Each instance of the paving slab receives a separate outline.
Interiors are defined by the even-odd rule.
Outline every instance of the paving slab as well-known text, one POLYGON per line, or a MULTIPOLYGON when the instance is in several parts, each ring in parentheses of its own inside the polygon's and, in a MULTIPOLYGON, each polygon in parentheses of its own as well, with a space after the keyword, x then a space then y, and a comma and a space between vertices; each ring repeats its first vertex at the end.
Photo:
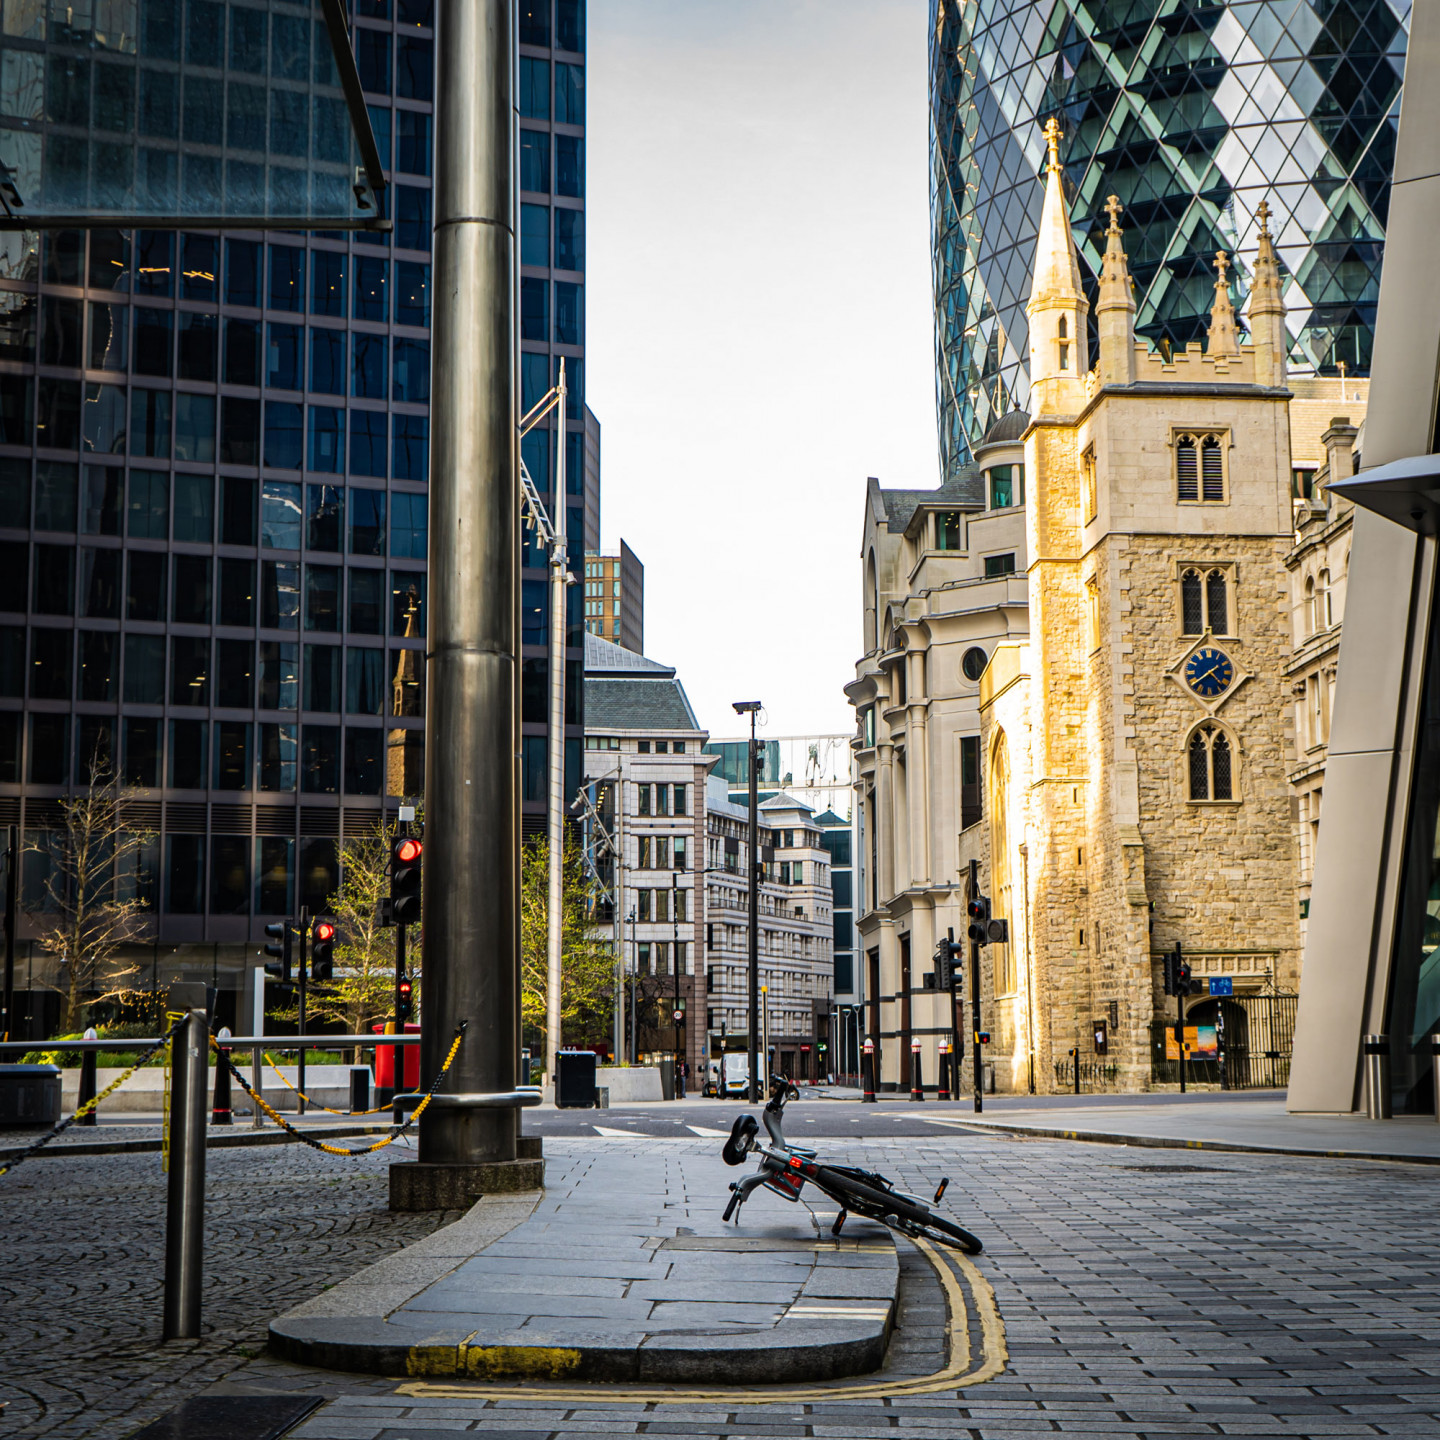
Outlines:
POLYGON ((1151 1147, 1277 1154, 1414 1163, 1440 1164, 1440 1126, 1433 1117, 1408 1116, 1376 1122, 1359 1115, 1289 1114, 1282 1098, 1224 1098, 1208 1095, 1185 1099, 1136 1098, 1136 1104, 1117 1103, 1117 1097, 1099 1097, 1063 1109, 1052 1104, 1027 1108, 1010 1105, 977 1115, 946 1114, 944 1123, 1051 1138, 1151 1147))
POLYGON ((893 1240, 884 1227, 852 1218, 839 1240, 828 1233, 835 1212, 818 1192, 816 1209, 759 1192, 744 1208, 744 1224, 724 1224, 720 1219, 734 1172, 708 1149, 655 1145, 594 1157, 570 1156, 548 1161, 546 1191, 482 1198, 463 1218, 287 1312, 269 1325, 269 1350, 282 1358, 330 1369, 383 1375, 554 1378, 664 1383, 768 1383, 827 1380, 879 1369, 895 1318, 900 1269, 893 1240))

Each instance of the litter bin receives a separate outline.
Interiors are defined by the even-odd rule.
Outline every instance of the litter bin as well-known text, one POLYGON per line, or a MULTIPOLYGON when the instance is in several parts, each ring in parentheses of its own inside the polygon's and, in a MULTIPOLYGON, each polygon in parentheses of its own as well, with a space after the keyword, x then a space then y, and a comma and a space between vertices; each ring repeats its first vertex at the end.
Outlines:
POLYGON ((670 1101, 675 1098, 674 1081, 674 1063, 673 1056, 664 1055, 659 1058, 659 1067, 663 1101, 670 1101))
POLYGON ((0 1065, 0 1127, 50 1127, 59 1123, 61 1116, 62 1072, 58 1066, 41 1064, 0 1065))
POLYGON ((597 1102, 596 1081, 596 1056, 593 1051, 563 1050, 557 1054, 557 1072, 555 1090, 555 1102, 558 1108, 594 1108, 597 1102))

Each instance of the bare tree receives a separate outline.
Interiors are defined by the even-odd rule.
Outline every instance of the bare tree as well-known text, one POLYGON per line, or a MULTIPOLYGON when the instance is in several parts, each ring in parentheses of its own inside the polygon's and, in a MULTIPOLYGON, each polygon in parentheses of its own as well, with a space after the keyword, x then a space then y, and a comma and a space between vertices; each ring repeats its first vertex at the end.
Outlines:
POLYGON ((61 799, 62 826, 48 833, 46 844, 27 840, 26 850, 48 860, 41 906, 28 909, 42 950, 61 958, 58 983, 49 986, 63 997, 61 1034, 79 1030, 89 1005, 128 994, 140 966, 123 959, 123 948, 147 935, 149 903, 136 892, 125 893, 144 847, 152 840, 152 834, 125 829, 120 807, 118 779, 107 758, 98 752, 91 758, 87 788, 61 799))

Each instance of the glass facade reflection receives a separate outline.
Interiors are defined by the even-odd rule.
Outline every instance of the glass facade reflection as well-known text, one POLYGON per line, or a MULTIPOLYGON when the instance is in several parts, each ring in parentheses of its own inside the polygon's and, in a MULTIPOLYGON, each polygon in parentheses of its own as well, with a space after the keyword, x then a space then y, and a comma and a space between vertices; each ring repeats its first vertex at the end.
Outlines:
POLYGON ((1429 1036, 1440 1030, 1440 626, 1432 606, 1431 629, 1425 664, 1409 823, 1401 882, 1399 918, 1391 967, 1385 1029, 1390 1039, 1392 1102, 1394 1113, 1435 1113, 1434 1075, 1429 1050, 1429 1036))
POLYGON ((1201 339, 1207 327, 1216 249, 1235 253, 1242 299, 1258 233, 1257 206, 1268 199, 1285 282, 1292 365, 1302 371, 1365 373, 1369 366, 1410 9, 1407 0, 1106 0, 1086 7, 1069 0, 931 0, 930 51, 932 243, 942 477, 951 475, 999 413, 1028 406, 1026 298, 1043 195, 1044 120, 1054 114, 1064 129, 1062 153, 1077 242, 1091 302, 1104 246, 1105 197, 1116 192, 1125 206, 1126 246, 1136 287, 1136 332, 1157 346, 1201 339))
MULTIPOLYGON (((60 796, 84 783, 96 752, 120 773, 130 823, 155 835, 133 878, 158 921, 158 965, 177 947, 229 987, 266 921, 302 904, 320 912, 335 885, 341 843, 423 788, 431 351, 434 13, 432 0, 355 0, 351 16, 359 74, 388 179, 393 232, 72 230, 0 233, 0 826, 16 823, 36 842, 58 824, 60 796)), ((521 7, 522 131, 542 137, 552 169, 534 172, 524 202, 550 239, 544 265, 523 264, 525 285, 542 287, 553 327, 525 337, 521 369, 527 406, 567 356, 571 402, 568 448, 574 564, 598 541, 598 430, 584 408, 584 0, 527 0, 521 7)), ((526 749, 525 830, 544 830, 546 714, 525 715, 526 749)), ((526 437, 526 461, 549 504, 558 436, 543 428, 526 437)), ((284 6, 208 5, 222 34, 284 6)), ((543 612, 547 557, 526 546, 526 595, 537 581, 543 612)), ((526 622, 526 664, 548 665, 547 634, 526 622)), ((577 683, 567 727, 577 757, 584 723, 577 683)), ((578 673, 580 586, 576 585, 572 657, 578 673)), ((7 1, 3 15, 53 12, 7 1)))

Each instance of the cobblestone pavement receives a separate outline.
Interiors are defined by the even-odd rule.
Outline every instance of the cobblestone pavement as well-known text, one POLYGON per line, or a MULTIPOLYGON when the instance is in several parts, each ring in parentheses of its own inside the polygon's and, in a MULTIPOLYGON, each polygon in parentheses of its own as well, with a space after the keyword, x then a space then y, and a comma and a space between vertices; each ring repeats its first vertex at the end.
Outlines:
MULTIPOLYGON (((905 1398, 734 1407, 721 1398, 699 1407, 547 1401, 542 1389, 525 1402, 398 1395, 397 1382, 303 1370, 261 1357, 239 1364, 271 1314, 430 1226, 382 1213, 382 1165, 362 1161, 345 1188, 325 1158, 287 1149, 213 1156, 207 1321, 231 1331, 176 1354, 158 1345, 160 1188, 153 1157, 70 1159, 35 1166, 23 1195, 0 1194, 1 1284, 17 1284, 0 1378, 15 1399, 37 1393, 50 1410, 12 1405, 10 1430, 21 1435, 113 1436, 222 1376, 230 1388, 313 1390, 331 1401, 294 1432, 295 1440, 438 1440, 466 1432, 515 1440, 649 1433, 702 1437, 903 1436, 1008 1440, 1058 1434, 1092 1437, 1340 1437, 1440 1434, 1440 1177, 1425 1167, 1245 1155, 1183 1156, 1120 1147, 942 1133, 933 1137, 854 1141, 834 1148, 924 1193, 948 1170, 947 1207, 988 1243, 980 1266, 996 1290, 1011 1362, 1003 1376, 965 1392, 905 1398)), ((924 1373, 938 1363, 942 1310, 937 1286, 912 1256, 894 1365, 903 1373, 924 1373)), ((548 1139, 552 1153, 635 1141, 548 1139)), ((704 1146, 716 1141, 674 1139, 644 1144, 704 1146)))
POLYGON ((0 1431, 7 1435, 116 1439, 245 1364, 265 1343, 266 1325, 276 1313, 435 1229, 454 1215, 391 1215, 386 1208, 388 1164, 401 1146, 358 1160, 325 1157, 298 1145, 208 1152, 203 1336, 199 1342, 160 1341, 164 1251, 165 1182, 158 1153, 36 1159, 0 1180, 0 1301, 4 1315, 0 1353, 0 1431))

